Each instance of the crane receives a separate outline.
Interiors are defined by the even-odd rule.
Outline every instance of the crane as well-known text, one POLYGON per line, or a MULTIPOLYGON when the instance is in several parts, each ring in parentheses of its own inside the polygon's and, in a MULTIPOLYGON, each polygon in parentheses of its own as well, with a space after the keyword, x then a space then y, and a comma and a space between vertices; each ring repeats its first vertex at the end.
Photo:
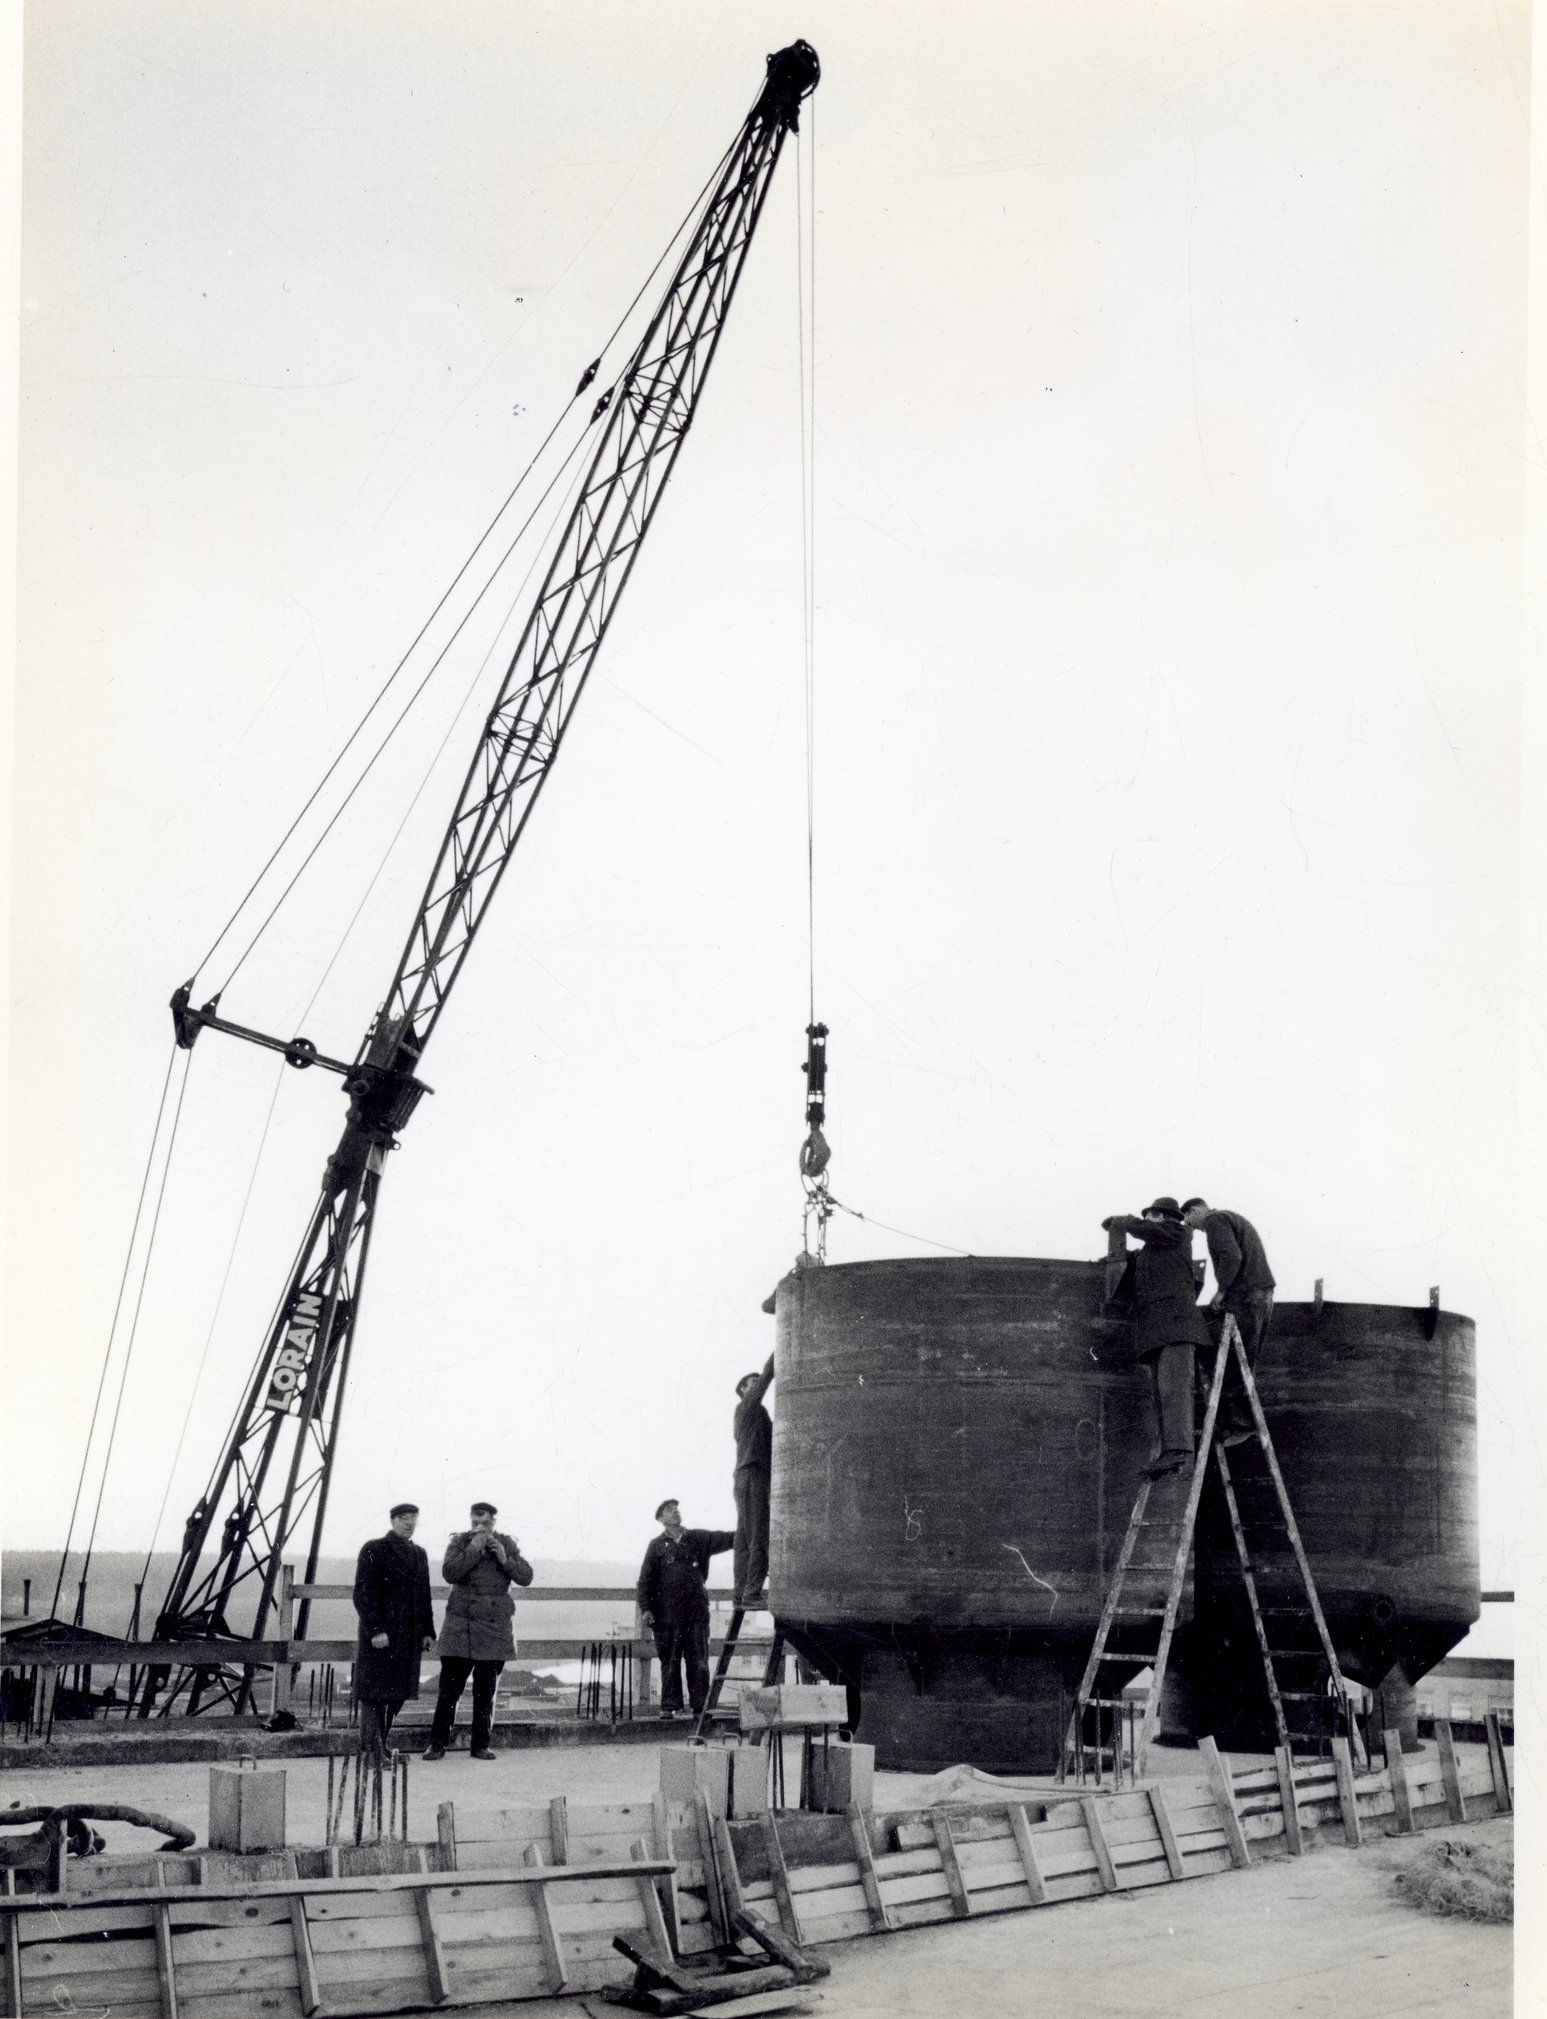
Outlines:
MULTIPOLYGON (((821 74, 815 50, 799 40, 768 57, 765 81, 728 152, 652 319, 614 386, 599 395, 591 418, 601 435, 490 710, 385 998, 352 1061, 329 1058, 304 1038, 279 1039, 221 1017, 218 995, 196 1008, 190 981, 171 998, 176 1042, 186 1049, 208 1028, 280 1051, 294 1067, 319 1067, 340 1075, 350 1105, 294 1262, 221 1455, 184 1528, 179 1557, 154 1628, 157 1641, 221 1643, 177 1668, 148 1671, 138 1714, 249 1701, 253 1669, 241 1662, 241 1639, 263 1640, 287 1550, 306 1536, 306 1582, 315 1578, 376 1210, 386 1159, 427 1090, 418 1073, 423 1054, 559 751, 567 728, 697 409, 783 145, 821 74), (233 1594, 256 1595, 246 1635, 230 1626, 233 1594)), ((303 1599, 295 1629, 304 1638, 309 1606, 303 1599)))

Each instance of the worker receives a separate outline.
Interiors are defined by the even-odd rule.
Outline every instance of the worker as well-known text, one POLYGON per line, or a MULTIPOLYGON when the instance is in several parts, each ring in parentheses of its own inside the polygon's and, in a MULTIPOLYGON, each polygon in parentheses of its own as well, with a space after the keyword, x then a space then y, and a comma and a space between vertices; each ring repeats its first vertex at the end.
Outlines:
POLYGON ((1154 1480, 1190 1465, 1195 1451, 1194 1411, 1195 1350, 1211 1344, 1207 1322, 1196 1301, 1198 1287, 1191 1259, 1192 1234, 1174 1197, 1161 1196, 1139 1216, 1112 1216, 1102 1222, 1104 1228, 1136 1239, 1142 1244, 1133 1258, 1138 1357, 1149 1366, 1159 1430, 1159 1448, 1147 1471, 1154 1480))
POLYGON ((662 1531, 647 1547, 637 1586, 637 1601, 645 1630, 652 1633, 661 1665, 661 1717, 671 1719, 683 1711, 682 1671, 685 1667, 689 1702, 695 1718, 704 1709, 709 1687, 708 1658, 709 1605, 706 1580, 710 1557, 735 1547, 735 1533, 684 1527, 677 1499, 666 1499, 654 1511, 662 1531))
POLYGON ((426 1761, 441 1760, 451 1742, 458 1703, 471 1675, 473 1686, 471 1758, 493 1760, 491 1744, 496 1686, 503 1664, 514 1655, 512 1583, 529 1587, 535 1575, 512 1538, 494 1529, 497 1507, 481 1500, 470 1507, 470 1529, 452 1535, 442 1565, 442 1575, 451 1586, 438 1650, 441 1660, 440 1680, 426 1761))
POLYGON ((418 1697, 422 1655, 434 1646, 435 1630, 426 1552, 412 1541, 420 1511, 415 1504, 403 1501, 391 1507, 389 1533, 365 1544, 359 1552, 352 1598, 359 1621, 354 1679, 363 1752, 379 1755, 385 1752, 393 1723, 405 1700, 418 1697))
MULTIPOLYGON (((1258 1231, 1243 1215, 1232 1210, 1211 1207, 1200 1195, 1186 1201, 1182 1210, 1186 1225, 1205 1234, 1217 1286, 1209 1308, 1235 1317, 1248 1365, 1253 1370, 1271 1324, 1276 1284, 1258 1231)), ((1220 1404, 1221 1442, 1229 1446, 1243 1442, 1255 1434, 1255 1422, 1232 1355, 1220 1404)))
POLYGON ((771 1490, 772 1421, 763 1399, 774 1378, 774 1354, 770 1354, 761 1373, 748 1373, 736 1384, 737 1403, 733 1419, 736 1451, 734 1490, 737 1522, 735 1535, 733 1584, 738 1608, 761 1609, 767 1606, 766 1582, 768 1570, 771 1490))

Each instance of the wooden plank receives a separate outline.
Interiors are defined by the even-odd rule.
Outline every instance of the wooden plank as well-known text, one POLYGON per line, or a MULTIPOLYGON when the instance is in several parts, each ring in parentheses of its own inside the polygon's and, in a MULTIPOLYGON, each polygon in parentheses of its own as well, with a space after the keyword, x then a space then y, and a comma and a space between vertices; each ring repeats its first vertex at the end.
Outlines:
POLYGON ((1146 1790, 1156 1831, 1164 1852, 1170 1877, 1174 1880, 1181 1880, 1186 1874, 1182 1855, 1173 1826, 1163 1789, 1157 1784, 1146 1790))
MULTIPOLYGON (((18 2019, 23 2012, 20 1957, 20 1926, 17 1915, 5 1913, 6 1987, 7 2011, 18 2019)), ((5 1866, 3 1873, 3 1894, 7 1899, 15 1894, 15 1870, 5 1866)))
MULTIPOLYGON (((415 1894, 415 1905, 421 1938, 423 1961, 433 2003, 440 2005, 449 1995, 445 1954, 437 1921, 435 1896, 426 1890, 415 1894)), ((419 1846, 417 1861, 421 1870, 428 1870, 427 1848, 419 1846)))
POLYGON ((735 1915, 745 1905, 740 1874, 733 1841, 726 1818, 715 1815, 712 1820, 719 1886, 729 1939, 736 1940, 735 1915))
POLYGON ((507 1842, 512 1845, 513 1859, 518 1859, 521 1847, 531 1841, 550 1842, 551 1810, 547 1804, 511 1808, 479 1809, 448 1802, 441 1804, 439 1813, 447 1817, 453 1843, 507 1842))
POLYGON ((1336 1772, 1340 1810, 1347 1844, 1357 1849, 1362 1843, 1362 1831, 1350 1752, 1347 1739, 1342 1735, 1333 1735, 1331 1745, 1336 1772))
POLYGON ((823 2002, 822 1995, 812 1991, 808 1985, 797 1983, 780 1990, 772 1990, 714 2005, 695 2007, 685 2019, 735 2019, 765 2019, 765 2016, 791 2011, 823 2002))
POLYGON ((1117 1891, 1118 1881, 1111 1853, 1103 1828, 1099 1802, 1093 1794, 1081 1797, 1081 1807, 1090 1844, 1105 1891, 1117 1891))
POLYGON ((1215 1796, 1216 1810, 1236 1866, 1248 1866, 1251 1861, 1249 1848, 1236 1807, 1230 1775, 1212 1736, 1206 1736, 1198 1741, 1198 1749, 1204 1760, 1215 1796))
MULTIPOLYGON (((245 1887, 227 1882, 213 1882, 210 1888, 177 1887, 161 1892, 143 1889, 105 1890, 97 1897, 100 1905, 158 1905, 200 1900, 202 1895, 228 1899, 289 1899, 300 1889, 309 1902, 358 1895, 366 1897, 412 1892, 421 1888, 452 1890, 490 1884, 529 1885, 540 1882, 588 1891, 591 1885, 609 1880, 634 1882, 639 1874, 633 1860, 616 1864, 543 1869, 541 1875, 519 1865, 481 1873, 413 1871, 334 1879, 266 1881, 245 1887)), ((60 1901, 48 1895, 17 1895, 10 1910, 22 1915, 60 1912, 60 1901)), ((668 1861, 652 1859, 648 1869, 662 1876, 670 1868, 668 1861)))
MULTIPOLYGON (((674 1954, 673 1939, 662 1910, 657 1884, 654 1879, 642 1877, 639 1881, 639 1898, 644 1914, 645 1926, 652 1948, 669 1957, 674 1954)), ((636 1854, 642 1860, 650 1857, 650 1846, 644 1838, 639 1838, 636 1845, 636 1854)))
POLYGON ((770 1876, 770 1883, 779 1923, 797 1943, 803 1940, 801 1919, 790 1884, 789 1875, 774 1813, 770 1809, 761 1816, 761 1829, 770 1876))
POLYGON ((1403 1757, 1400 1732, 1386 1729, 1383 1734, 1386 1767, 1396 1818, 1396 1829, 1399 1834, 1413 1834, 1415 1829, 1412 1798, 1403 1757))
POLYGON ((960 1919, 971 1915, 971 1904, 953 1836, 949 1817, 942 1811, 937 1811, 932 1818, 940 1866, 947 1883, 954 1914, 960 1919))
POLYGON ((1500 1813, 1510 1813, 1513 1808, 1513 1797, 1498 1713, 1487 1712, 1484 1720, 1487 1740, 1488 1758, 1494 1794, 1500 1813))
POLYGON ((569 1863, 569 1834, 566 1796, 559 1795, 552 1798, 549 1804, 549 1833, 553 1865, 564 1865, 569 1863))
POLYGON ((891 1932, 895 1925, 886 1902, 882 1895, 880 1881, 875 1868, 867 1821, 864 1814, 856 1803, 850 1801, 846 1813, 860 1871, 862 1884, 874 1927, 879 1932, 891 1932))
POLYGON ((705 1887, 710 1921, 718 1941, 728 1944, 732 1938, 721 1889, 712 1817, 706 1792, 701 1788, 695 1793, 694 1812, 704 1869, 705 1887))
POLYGON ((449 1801, 439 1804, 437 1811, 437 1839, 447 1869, 455 1870, 458 1866, 455 1804, 449 1801))
POLYGON ((1045 1904, 1047 1897, 1046 1883, 1041 1870, 1034 1836, 1023 1805, 1012 1804, 1006 1809, 1012 1833, 1033 1905, 1045 1904))
POLYGON ((1465 1803, 1459 1775, 1451 1725, 1448 1720, 1435 1719, 1435 1735, 1448 1819, 1456 1823, 1465 1822, 1465 1803))
POLYGON ((1304 1854, 1292 1753, 1286 1745, 1275 1748, 1275 1765, 1278 1783, 1284 1837, 1290 1854, 1296 1856, 1304 1854))
MULTIPOLYGON (((277 1986, 264 1989, 241 1992, 221 1992, 182 1997, 180 2004, 182 2019, 301 2019, 302 2009, 297 1991, 277 1986)), ((133 2008, 124 2008, 116 2004, 111 2007, 110 2019, 133 2019, 133 2008)))
POLYGON ((179 2019, 177 1971, 173 1951, 169 1909, 163 1906, 155 1909, 153 1920, 156 1963, 164 2019, 179 2019))
MULTIPOLYGON (((660 1888, 660 1899, 667 1926, 667 1950, 673 1957, 679 1953, 680 1927, 678 1878, 675 1869, 667 1875, 660 1888)), ((663 1791, 657 1790, 651 1805, 651 1836, 653 1851, 657 1858, 671 1858, 672 1851, 670 1817, 667 1799, 663 1791)))
POLYGON ((303 1899, 297 1897, 288 1903, 301 2009, 308 2019, 317 2012, 322 2002, 310 1931, 303 1899))

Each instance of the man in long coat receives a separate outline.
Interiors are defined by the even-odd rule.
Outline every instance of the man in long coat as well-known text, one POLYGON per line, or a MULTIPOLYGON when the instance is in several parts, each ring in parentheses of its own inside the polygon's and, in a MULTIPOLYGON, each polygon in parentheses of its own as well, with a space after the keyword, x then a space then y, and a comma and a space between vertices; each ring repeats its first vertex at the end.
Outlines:
POLYGON ((384 1752, 394 1719, 407 1699, 418 1697, 422 1654, 434 1644, 435 1632, 427 1558, 424 1549, 411 1541, 420 1511, 413 1503, 400 1502, 391 1509, 389 1533, 364 1545, 358 1556, 352 1599, 359 1619, 355 1668, 355 1692, 364 1750, 384 1752))
POLYGON ((653 1633, 662 1670, 661 1716, 669 1718, 682 1714, 682 1667, 686 1669, 688 1694, 694 1716, 702 1712, 709 1688, 708 1660, 709 1604, 705 1582, 711 1556, 734 1548, 735 1532, 684 1528, 678 1502, 674 1498, 660 1503, 655 1515, 663 1531, 649 1543, 642 1565, 636 1595, 645 1629, 653 1633))
POLYGON ((1102 1226, 1141 1242, 1133 1259, 1137 1355, 1150 1369, 1159 1430, 1159 1449, 1148 1473, 1156 1479, 1191 1463, 1195 1448, 1194 1407, 1195 1350, 1212 1344, 1206 1320, 1196 1301, 1198 1286, 1191 1259, 1192 1230, 1184 1224, 1176 1199, 1163 1195, 1146 1208, 1142 1216, 1112 1216, 1102 1226))
POLYGON ((469 1530, 452 1535, 441 1570, 451 1587, 437 1650, 441 1659, 440 1682, 426 1760, 441 1759, 451 1741, 457 1707, 470 1675, 473 1683, 471 1758, 493 1760, 491 1744, 496 1686, 501 1667, 515 1654, 511 1584, 531 1585, 534 1574, 512 1538, 494 1530, 495 1506, 483 1500, 471 1505, 469 1530))

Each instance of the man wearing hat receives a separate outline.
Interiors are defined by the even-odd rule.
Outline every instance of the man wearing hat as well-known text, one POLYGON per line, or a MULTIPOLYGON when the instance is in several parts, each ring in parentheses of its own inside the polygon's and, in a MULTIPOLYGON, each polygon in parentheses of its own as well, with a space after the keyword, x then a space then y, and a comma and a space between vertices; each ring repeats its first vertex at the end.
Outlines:
POLYGON ((366 1544, 359 1553, 352 1598, 359 1620, 355 1669, 355 1694, 359 1712, 362 1748, 367 1752, 384 1752, 394 1719, 407 1699, 418 1697, 422 1654, 434 1645, 435 1632, 426 1552, 412 1540, 420 1510, 406 1500, 391 1507, 389 1533, 366 1544))
POLYGON ((1212 1344, 1206 1320, 1196 1301, 1198 1286, 1191 1258, 1192 1234, 1174 1197, 1161 1196, 1138 1217, 1117 1215, 1102 1221, 1103 1227, 1140 1241, 1140 1249, 1132 1256, 1138 1357, 1149 1366, 1159 1427, 1159 1449, 1148 1470, 1152 1480, 1189 1466, 1195 1451, 1194 1404, 1195 1350, 1212 1344))
POLYGON ((708 1653, 709 1605, 705 1581, 711 1556, 734 1547, 735 1533, 684 1528, 676 1499, 663 1500, 654 1513, 663 1531, 649 1543, 635 1594, 645 1629, 653 1633, 662 1671, 661 1714, 666 1719, 682 1714, 682 1667, 686 1669, 688 1695, 694 1716, 702 1711, 709 1690, 708 1653))
POLYGON ((438 1649, 441 1661, 440 1682, 426 1760, 441 1760, 451 1740, 457 1707, 470 1676, 473 1682, 471 1758, 492 1761, 491 1739, 496 1686, 501 1667, 515 1654, 511 1584, 531 1585, 534 1573, 512 1538, 494 1530, 495 1505, 481 1500, 471 1505, 469 1530, 452 1535, 443 1561, 442 1574, 451 1587, 438 1649))
POLYGON ((748 1373, 736 1384, 737 1404, 733 1421, 736 1450, 734 1488, 737 1522, 735 1536, 733 1586, 738 1608, 766 1608, 771 1492, 771 1453, 773 1424, 763 1398, 774 1378, 774 1356, 770 1354, 761 1373, 748 1373))

